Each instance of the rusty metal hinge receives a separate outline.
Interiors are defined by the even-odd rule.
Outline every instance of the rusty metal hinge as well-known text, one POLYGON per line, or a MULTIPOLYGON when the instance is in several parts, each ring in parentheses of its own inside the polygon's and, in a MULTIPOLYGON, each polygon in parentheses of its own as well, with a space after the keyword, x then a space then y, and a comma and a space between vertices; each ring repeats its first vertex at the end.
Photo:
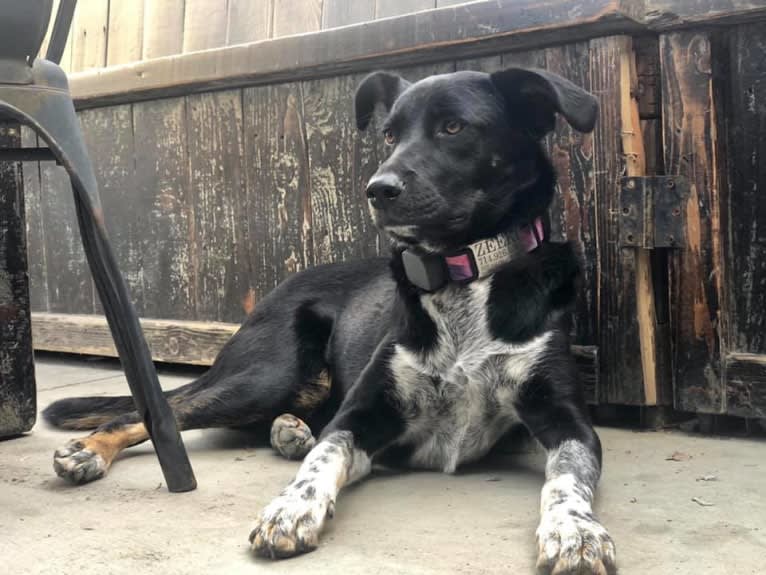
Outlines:
POLYGON ((636 247, 648 249, 661 248, 677 248, 684 247, 685 229, 685 216, 684 203, 688 195, 688 183, 685 178, 678 176, 646 176, 642 177, 625 177, 620 180, 619 215, 619 225, 620 247, 636 247))

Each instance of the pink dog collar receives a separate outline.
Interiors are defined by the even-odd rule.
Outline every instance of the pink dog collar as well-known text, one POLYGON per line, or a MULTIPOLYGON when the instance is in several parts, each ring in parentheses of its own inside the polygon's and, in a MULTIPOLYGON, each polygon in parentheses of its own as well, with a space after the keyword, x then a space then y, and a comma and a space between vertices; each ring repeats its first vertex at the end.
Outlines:
MULTIPOLYGON (((457 282, 467 282, 490 275, 498 268, 512 259, 515 255, 516 250, 512 249, 514 237, 503 235, 470 244, 467 248, 457 254, 443 257, 450 280, 457 282)), ((539 246, 543 238, 544 233, 541 219, 537 218, 533 223, 518 230, 516 237, 521 248, 526 252, 530 252, 539 246)))
POLYGON ((541 219, 537 218, 532 224, 525 226, 514 233, 493 237, 470 244, 464 249, 449 255, 443 256, 428 254, 421 255, 407 249, 401 254, 405 273, 411 283, 427 291, 435 291, 449 281, 457 283, 466 283, 491 275, 500 267, 519 255, 521 249, 525 253, 531 252, 541 244, 544 237, 544 231, 541 219))

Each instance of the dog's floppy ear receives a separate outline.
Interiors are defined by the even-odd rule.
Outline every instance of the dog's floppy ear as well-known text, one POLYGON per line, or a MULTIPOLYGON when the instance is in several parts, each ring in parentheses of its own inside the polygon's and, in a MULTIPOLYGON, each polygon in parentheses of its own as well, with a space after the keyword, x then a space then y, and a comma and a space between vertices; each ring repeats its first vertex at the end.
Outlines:
POLYGON ((378 71, 370 74, 363 79, 357 88, 355 96, 355 110, 357 127, 361 130, 365 130, 373 116, 377 104, 383 104, 388 112, 397 98, 410 84, 398 75, 388 72, 378 71))
POLYGON ((573 128, 581 132, 589 132, 593 130, 598 112, 598 102, 594 96, 568 80, 562 77, 544 70, 534 69, 511 68, 491 74, 491 81, 506 101, 506 105, 512 122, 517 122, 534 137, 540 139, 555 128, 555 112, 561 114, 573 128))

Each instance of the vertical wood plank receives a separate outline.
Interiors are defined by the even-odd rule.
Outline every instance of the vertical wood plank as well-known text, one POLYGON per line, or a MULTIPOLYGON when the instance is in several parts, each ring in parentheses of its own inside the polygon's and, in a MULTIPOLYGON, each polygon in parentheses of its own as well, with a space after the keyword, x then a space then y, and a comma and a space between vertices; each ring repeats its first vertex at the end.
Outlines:
POLYGON ((109 0, 109 21, 107 54, 106 65, 111 66, 141 60, 143 52, 144 18, 144 5, 143 1, 127 0, 109 0))
MULTIPOLYGON (((40 162, 25 162, 23 166, 23 179, 25 206, 26 237, 30 286, 30 306, 35 311, 49 311, 48 294, 47 271, 45 244, 45 234, 42 215, 41 198, 40 162)), ((23 147, 35 147, 39 145, 36 133, 28 127, 22 127, 21 140, 23 147)))
POLYGON ((314 256, 315 263, 326 263, 374 256, 377 252, 377 230, 370 219, 365 193, 366 181, 360 181, 356 174, 362 160, 358 155, 355 120, 353 110, 353 96, 356 84, 362 76, 345 76, 308 82, 303 84, 305 120, 309 158, 314 256))
POLYGON ((233 45, 241 43, 263 40, 271 37, 273 24, 273 0, 229 0, 229 7, 227 31, 227 45, 233 45))
MULTIPOLYGON (((597 290, 598 292, 596 198, 594 174, 594 149, 593 134, 582 134, 571 128, 563 118, 558 117, 556 128, 547 141, 550 157, 557 175, 556 191, 550 212, 551 234, 554 240, 572 242, 582 257, 583 274, 581 287, 578 291, 574 329, 575 343, 582 345, 597 345, 597 290)), ((587 87, 591 85, 589 61, 590 56, 588 42, 584 42, 546 49, 544 59, 548 70, 567 78, 577 85, 587 87)), ((527 58, 515 60, 526 65, 537 65, 541 62, 527 58)))
POLYGON ((195 236, 199 257, 195 291, 198 295, 194 319, 220 321, 239 322, 243 320, 242 303, 249 290, 248 263, 247 251, 251 248, 247 228, 245 182, 242 163, 244 153, 243 141, 242 94, 239 90, 187 96, 187 128, 189 148, 190 181, 189 192, 193 204, 195 236))
MULTIPOLYGON (((152 286, 147 286, 144 271, 144 259, 153 247, 152 240, 147 234, 151 228, 147 220, 150 216, 145 199, 141 194, 147 190, 137 189, 137 175, 135 169, 135 148, 132 109, 129 105, 82 110, 79 114, 85 139, 98 184, 106 228, 121 272, 126 281, 131 298, 139 315, 146 316, 147 312, 145 294, 152 286)), ((100 302, 96 302, 96 311, 101 312, 100 302)))
MULTIPOLYGON (((635 255, 636 275, 636 306, 643 379, 643 404, 648 405, 656 405, 658 380, 657 375, 657 346, 656 315, 653 285, 653 274, 649 251, 637 248, 635 255)), ((632 41, 625 41, 624 48, 620 55, 621 121, 622 148, 626 163, 626 176, 646 176, 646 157, 640 123, 638 102, 636 98, 637 90, 637 81, 635 55, 632 41)), ((623 250, 623 254, 627 254, 629 250, 623 250)))
POLYGON ((663 140, 666 173, 686 176, 690 184, 690 193, 685 207, 687 226, 684 250, 675 251, 671 258, 672 272, 671 279, 674 328, 676 379, 676 407, 690 411, 721 412, 724 408, 718 330, 721 313, 720 294, 723 270, 721 259, 719 183, 716 162, 718 153, 712 79, 710 40, 707 34, 696 31, 683 31, 660 36, 661 77, 663 98, 663 140))
POLYGON ((53 312, 72 313, 94 313, 94 294, 93 283, 82 245, 74 207, 74 201, 69 178, 64 168, 52 162, 44 162, 40 164, 41 182, 41 203, 42 223, 45 233, 46 273, 48 280, 48 309, 53 312))
POLYGON ((184 0, 144 0, 144 26, 143 59, 149 59, 181 53, 183 48, 184 24, 184 0))
MULTIPOLYGON (((637 98, 640 123, 640 132, 643 138, 645 173, 651 175, 664 174, 661 138, 661 111, 659 45, 656 37, 633 38, 633 50, 635 54, 635 77, 631 81, 637 84, 631 91, 637 98)), ((648 264, 638 260, 639 266, 648 265, 650 272, 650 287, 653 298, 653 312, 656 360, 655 393, 657 405, 673 405, 673 374, 669 309, 670 283, 670 273, 668 265, 668 257, 672 250, 664 249, 656 249, 648 252, 648 264)), ((645 393, 648 397, 651 392, 645 389, 645 393)), ((645 293, 647 287, 642 287, 645 293)))
POLYGON ((723 221, 728 230, 726 251, 723 260, 727 265, 727 277, 737 279, 723 284, 729 292, 728 302, 730 330, 726 351, 766 354, 766 194, 764 190, 766 186, 766 33, 763 22, 738 26, 734 31, 727 30, 730 56, 722 79, 729 86, 724 114, 727 146, 725 154, 721 154, 728 162, 727 174, 729 186, 721 187, 723 205, 728 208, 723 221))
POLYGON ((72 60, 71 71, 75 72, 104 67, 106 63, 109 0, 80 0, 77 5, 70 33, 72 40, 72 60))
POLYGON ((247 204, 248 224, 251 238, 250 257, 253 281, 253 304, 289 275, 305 268, 313 263, 311 194, 308 157, 303 115, 303 96, 300 83, 268 86, 244 89, 245 154, 244 161, 247 177, 247 204))
POLYGON ((596 196, 599 280, 596 298, 599 306, 598 321, 600 368, 599 401, 603 403, 641 404, 644 400, 643 375, 639 329, 636 312, 636 259, 634 250, 622 250, 619 245, 619 228, 616 216, 619 206, 617 189, 618 179, 627 170, 622 138, 622 100, 624 79, 621 75, 621 57, 629 47, 629 39, 622 37, 610 37, 590 40, 591 58, 590 69, 591 91, 599 100, 600 110, 593 137, 594 146, 593 162, 596 196))
POLYGON ((376 17, 377 19, 401 15, 434 8, 436 7, 436 0, 376 0, 376 17))
POLYGON ((195 241, 193 205, 189 197, 185 102, 183 97, 137 103, 133 105, 133 128, 135 143, 135 183, 132 188, 135 195, 131 212, 137 215, 138 233, 147 240, 142 246, 141 272, 143 284, 143 302, 146 317, 187 319, 196 307, 196 270, 199 260, 198 246, 195 241))
MULTIPOLYGON (((36 401, 30 317, 25 232, 24 227, 24 196, 21 164, 13 162, 0 162, 0 437, 18 434, 29 430, 35 422, 36 401)), ((14 148, 19 146, 21 139, 19 125, 4 123, 0 125, 0 148, 14 148)))
POLYGON ((322 19, 322 29, 326 29, 348 25, 363 22, 375 20, 375 0, 324 0, 322 19))
POLYGON ((323 0, 274 0, 274 15, 273 38, 321 30, 323 0))
POLYGON ((185 53, 219 47, 226 45, 226 33, 228 18, 228 0, 185 0, 183 42, 181 50, 185 53))

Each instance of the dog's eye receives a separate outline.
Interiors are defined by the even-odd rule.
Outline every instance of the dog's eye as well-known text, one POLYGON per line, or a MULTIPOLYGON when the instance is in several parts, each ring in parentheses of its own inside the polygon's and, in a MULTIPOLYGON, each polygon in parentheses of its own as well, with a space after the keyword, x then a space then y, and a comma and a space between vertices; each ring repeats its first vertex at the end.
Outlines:
POLYGON ((443 129, 444 132, 450 135, 454 135, 458 133, 463 129, 464 125, 461 121, 453 119, 445 122, 443 129))
POLYGON ((395 142, 395 137, 393 131, 389 128, 390 129, 385 129, 383 132, 384 139, 386 144, 389 145, 393 145, 395 142))

